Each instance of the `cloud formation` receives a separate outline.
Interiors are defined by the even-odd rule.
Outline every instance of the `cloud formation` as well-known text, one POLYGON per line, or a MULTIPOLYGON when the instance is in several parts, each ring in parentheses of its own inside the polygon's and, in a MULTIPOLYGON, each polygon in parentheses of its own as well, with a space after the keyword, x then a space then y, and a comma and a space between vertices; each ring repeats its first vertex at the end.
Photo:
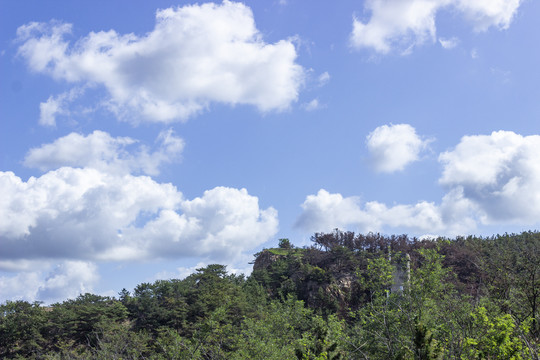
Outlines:
POLYGON ((407 230, 415 234, 435 233, 451 235, 458 235, 474 229, 476 225, 473 216, 470 212, 471 204, 458 193, 451 193, 447 194, 440 205, 430 202, 422 201, 412 205, 404 204, 395 205, 390 207, 378 201, 363 202, 357 197, 344 197, 338 193, 330 193, 322 188, 316 195, 308 195, 301 206, 303 210, 296 223, 297 227, 309 232, 324 232, 339 228, 353 229, 362 232, 376 232, 387 231, 391 229, 407 230))
POLYGON ((370 155, 370 159, 376 171, 390 173, 403 170, 410 163, 418 160, 421 152, 426 149, 432 140, 424 139, 417 135, 415 130, 410 124, 391 124, 378 127, 366 137, 366 144, 370 155))
POLYGON ((324 107, 326 107, 320 103, 318 99, 314 99, 310 101, 310 102, 302 104, 302 108, 309 112, 309 111, 313 111, 318 110, 324 107))
POLYGON ((56 96, 50 96, 46 102, 40 102, 40 113, 39 124, 45 126, 56 126, 56 117, 59 115, 69 115, 70 113, 68 106, 69 104, 84 93, 84 89, 78 88, 72 88, 70 91, 62 93, 56 96))
POLYGON ((89 262, 79 261, 64 261, 55 266, 47 265, 33 270, 29 272, 20 272, 14 276, 0 276, 0 292, 4 298, 16 300, 23 299, 31 301, 38 300, 46 302, 48 304, 75 297, 82 293, 91 292, 99 279, 96 265, 89 262))
POLYGON ((540 135, 523 136, 510 131, 498 131, 488 135, 464 136, 459 143, 453 150, 442 153, 438 158, 444 167, 439 183, 451 189, 457 189, 463 192, 464 196, 477 206, 483 213, 485 223, 494 223, 504 221, 511 221, 526 224, 533 224, 538 222, 540 218, 540 135))
POLYGON ((97 130, 86 136, 76 133, 71 133, 56 140, 52 143, 43 145, 28 152, 24 160, 24 165, 44 171, 48 171, 62 167, 90 167, 104 172, 121 174, 142 173, 149 175, 157 175, 161 166, 165 163, 170 163, 179 159, 185 144, 183 140, 175 135, 173 131, 169 129, 161 132, 156 140, 157 149, 151 152, 147 146, 140 145, 136 150, 135 145, 137 141, 128 137, 118 137, 114 138, 105 132, 97 130))
MULTIPOLYGON (((204 192, 202 196, 189 200, 171 184, 160 184, 146 176, 134 176, 117 169, 128 169, 132 158, 124 159, 113 156, 109 158, 81 159, 98 168, 87 167, 79 168, 65 166, 24 182, 12 172, 0 172, 0 237, 2 244, 0 255, 0 271, 17 273, 13 276, 0 276, 0 291, 6 299, 40 300, 48 303, 74 297, 81 293, 91 291, 98 280, 96 273, 97 263, 107 261, 150 261, 198 257, 209 263, 217 262, 233 265, 244 260, 254 249, 274 236, 278 229, 277 211, 271 207, 264 209, 259 207, 258 198, 249 194, 245 189, 218 187, 204 192), (53 263, 60 264, 52 269, 53 263)), ((80 135, 62 138, 56 142, 35 150, 30 158, 38 164, 50 153, 54 161, 55 151, 72 144, 69 140, 87 141, 90 154, 92 146, 99 148, 104 144, 96 140, 106 140, 103 154, 112 154, 115 147, 131 143, 125 138, 112 138, 107 134, 95 133, 84 138, 80 135)), ((68 162, 76 160, 75 156, 62 161, 68 162)), ((51 162, 42 164, 46 168, 51 162)))
POLYGON ((356 18, 353 21, 353 30, 350 37, 351 45, 356 48, 369 48, 380 54, 387 54, 395 50, 407 54, 415 47, 429 41, 434 42, 436 38, 436 26, 435 22, 437 13, 447 9, 458 13, 471 23, 475 31, 485 31, 491 27, 495 27, 499 29, 507 29, 510 25, 522 0, 499 0, 485 1, 451 0, 371 0, 365 2, 365 9, 371 14, 369 19, 366 23, 356 18))
POLYGON ((452 236, 463 235, 475 230, 478 225, 507 224, 533 225, 540 223, 540 135, 523 136, 510 131, 498 131, 488 135, 464 136, 455 148, 439 155, 439 162, 444 166, 439 182, 447 191, 439 203, 421 201, 415 204, 399 204, 390 207, 377 201, 370 201, 363 203, 358 197, 347 197, 321 189, 316 195, 308 195, 302 206, 303 211, 296 224, 307 231, 329 231, 335 228, 353 228, 361 232, 374 231, 408 230, 417 236, 428 233, 452 236))
POLYGON ((455 37, 451 37, 453 38, 439 38, 439 42, 444 49, 452 49, 456 47, 459 43, 459 39, 455 37))
POLYGON ((64 96, 66 94, 62 94, 56 97, 50 96, 46 102, 40 103, 40 116, 39 121, 40 125, 49 126, 56 126, 56 116, 60 114, 65 114, 66 110, 63 108, 64 96))
POLYGON ((331 77, 329 73, 327 72, 323 72, 325 73, 320 74, 317 80, 318 82, 318 86, 320 86, 320 87, 324 86, 330 81, 331 77))
POLYGON ((272 208, 260 209, 257 198, 248 194, 245 189, 218 187, 204 192, 203 196, 188 201, 172 184, 160 184, 145 176, 116 175, 89 168, 76 168, 64 167, 25 182, 11 172, 0 172, 0 185, 3 200, 0 206, 0 236, 3 240, 0 260, 26 259, 68 259, 94 261, 101 260, 117 261, 201 256, 216 259, 230 259, 265 242, 277 232, 277 212, 272 208))
MULTIPOLYGON (((17 39, 20 44, 18 53, 33 71, 50 75, 55 79, 74 84, 91 85, 101 85, 108 91, 106 106, 121 118, 131 121, 171 122, 177 120, 184 120, 200 112, 214 102, 232 105, 245 104, 256 106, 262 112, 284 110, 297 100, 300 87, 305 79, 305 70, 296 63, 296 50, 291 40, 281 40, 273 44, 266 44, 256 27, 251 10, 241 3, 226 1, 220 4, 187 5, 183 7, 163 9, 156 12, 156 25, 152 31, 142 36, 131 34, 122 35, 113 30, 90 33, 73 44, 65 39, 71 33, 72 25, 57 22, 43 23, 29 23, 18 28, 17 39)), ((61 94, 41 104, 41 124, 53 125, 56 114, 68 111, 63 106, 68 99, 61 94)))
POLYGON ((113 137, 104 131, 95 131, 87 136, 73 133, 29 151, 24 160, 24 165, 41 169, 45 174, 24 181, 12 172, 0 172, 0 237, 2 244, 0 255, 0 272, 16 272, 15 276, 0 276, 0 292, 8 299, 41 300, 51 302, 75 296, 82 292, 91 291, 98 279, 96 273, 97 263, 111 261, 150 261, 198 257, 206 263, 218 262, 233 265, 244 260, 251 251, 274 236, 278 229, 277 211, 271 207, 264 209, 259 206, 258 198, 249 194, 246 189, 218 187, 205 191, 199 198, 187 199, 171 184, 158 183, 150 177, 136 174, 157 174, 161 164, 177 159, 185 143, 170 130, 160 132, 153 150, 128 137, 113 137))

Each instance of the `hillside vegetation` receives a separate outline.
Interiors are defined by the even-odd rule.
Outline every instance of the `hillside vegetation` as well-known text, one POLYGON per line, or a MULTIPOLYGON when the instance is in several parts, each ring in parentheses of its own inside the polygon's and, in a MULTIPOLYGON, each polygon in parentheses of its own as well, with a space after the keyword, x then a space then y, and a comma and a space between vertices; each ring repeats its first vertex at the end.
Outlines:
POLYGON ((428 240, 411 239, 406 236, 359 235, 337 230, 331 233, 314 234, 311 247, 296 248, 286 239, 281 239, 278 246, 255 254, 253 273, 248 277, 228 274, 225 266, 216 264, 201 268, 183 280, 173 279, 140 284, 131 293, 124 289, 117 298, 87 294, 49 306, 21 301, 8 301, 0 306, 0 358, 13 359, 374 359, 538 359, 540 332, 540 233, 535 232, 480 238, 476 237, 428 240))

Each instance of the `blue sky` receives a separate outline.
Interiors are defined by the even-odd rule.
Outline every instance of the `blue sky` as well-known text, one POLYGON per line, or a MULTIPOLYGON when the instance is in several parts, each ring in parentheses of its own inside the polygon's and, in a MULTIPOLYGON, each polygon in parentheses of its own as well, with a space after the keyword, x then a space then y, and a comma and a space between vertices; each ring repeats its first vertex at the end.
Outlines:
POLYGON ((488 235, 537 229, 540 222, 540 92, 539 3, 528 0, 467 1, 461 0, 267 1, 201 3, 162 1, 1 1, 0 13, 0 300, 19 299, 55 302, 87 291, 110 296, 143 282, 183 276, 208 263, 223 263, 234 272, 249 272, 252 255, 264 247, 276 246, 278 238, 288 237, 297 246, 307 245, 313 232, 343 230, 424 236, 488 235))

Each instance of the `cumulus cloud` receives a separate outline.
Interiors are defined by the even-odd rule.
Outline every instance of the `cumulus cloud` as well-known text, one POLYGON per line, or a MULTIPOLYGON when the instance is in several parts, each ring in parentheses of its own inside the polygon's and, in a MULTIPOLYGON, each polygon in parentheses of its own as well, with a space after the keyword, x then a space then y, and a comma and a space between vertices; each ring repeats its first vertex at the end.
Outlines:
POLYGON ((442 175, 439 181, 441 185, 462 192, 464 197, 473 203, 479 208, 484 216, 484 223, 515 222, 530 225, 538 222, 540 218, 540 135, 523 136, 510 131, 498 131, 488 135, 464 136, 459 143, 453 150, 442 153, 438 158, 444 167, 442 175))
MULTIPOLYGON (((187 5, 183 7, 163 9, 156 12, 156 25, 152 31, 142 36, 131 34, 120 34, 113 30, 90 33, 73 44, 65 39, 72 29, 72 25, 57 22, 43 23, 31 23, 21 26, 17 32, 17 38, 20 43, 18 53, 33 71, 48 74, 55 79, 75 84, 103 86, 108 91, 107 107, 122 118, 134 121, 140 120, 163 122, 186 119, 200 112, 214 102, 232 105, 243 104, 253 105, 263 112, 274 110, 279 111, 286 109, 296 100, 305 76, 305 70, 295 62, 297 55, 292 40, 281 40, 273 44, 265 43, 256 27, 251 9, 240 3, 225 1, 221 4, 187 5)), ((49 98, 42 106, 41 123, 50 125, 54 123, 54 116, 60 112, 62 101, 61 96, 49 98)))
POLYGON ((202 262, 198 262, 195 266, 189 267, 179 267, 174 270, 176 271, 162 271, 158 273, 153 276, 153 280, 159 280, 180 279, 184 279, 190 275, 196 272, 197 269, 203 268, 210 264, 202 262))
POLYGON ((258 204, 258 198, 250 195, 245 189, 218 187, 207 191, 200 197, 188 201, 172 184, 160 184, 145 176, 121 175, 102 172, 96 169, 63 167, 45 174, 38 178, 31 177, 26 183, 11 172, 0 172, 0 188, 2 200, 0 207, 0 237, 2 241, 0 260, 57 259, 68 259, 92 261, 103 260, 146 260, 195 256, 208 257, 217 260, 234 257, 267 241, 277 232, 277 213, 273 208, 261 209, 258 204))
POLYGON ((150 175, 158 175, 160 166, 165 163, 169 163, 179 159, 184 147, 184 141, 175 135, 173 131, 169 129, 161 132, 156 140, 157 149, 153 152, 146 146, 141 146, 137 149, 133 149, 137 141, 128 137, 112 137, 108 133, 97 130, 86 136, 76 133, 72 133, 56 140, 52 143, 31 149, 27 154, 24 160, 25 166, 36 168, 45 171, 56 169, 64 166, 75 167, 91 167, 105 172, 118 173, 142 173, 150 175))
POLYGON ((344 197, 339 193, 332 194, 322 189, 315 195, 308 195, 302 206, 303 211, 297 222, 298 226, 308 231, 327 231, 337 228, 353 228, 363 232, 370 231, 407 230, 417 235, 432 233, 451 236, 468 234, 480 225, 507 224, 529 226, 540 223, 540 135, 523 136, 510 131, 496 131, 489 135, 478 135, 464 136, 455 148, 440 154, 439 161, 444 167, 439 182, 447 191, 439 203, 421 201, 415 204, 401 204, 389 206, 376 201, 362 203, 358 197, 344 197))
POLYGON ((53 299, 57 300, 69 298, 74 298, 82 293, 92 292, 94 286, 99 279, 97 272, 97 266, 91 262, 77 261, 66 261, 57 265, 45 278, 42 284, 38 287, 37 298, 49 301, 53 299))
POLYGON ((274 236, 278 228, 277 211, 271 207, 264 209, 259 206, 258 198, 249 194, 246 189, 219 187, 206 191, 199 197, 188 199, 170 183, 159 183, 148 176, 136 175, 157 173, 161 164, 172 161, 178 157, 185 143, 170 130, 160 132, 153 150, 128 137, 113 137, 106 132, 96 131, 88 135, 72 133, 53 142, 30 150, 23 164, 43 170, 44 174, 24 181, 12 172, 0 172, 0 237, 2 244, 0 255, 0 272, 19 272, 13 276, 0 276, 0 291, 4 298, 53 301, 75 296, 82 292, 90 291, 97 280, 96 273, 97 263, 108 261, 155 261, 161 259, 200 258, 205 264, 218 262, 234 265, 245 260, 251 251, 274 236), (52 263, 59 263, 58 267, 52 269, 52 263))
POLYGON ((296 225, 310 231, 318 231, 344 227, 353 224, 362 228, 371 223, 374 219, 367 213, 361 209, 359 205, 360 201, 355 197, 344 198, 341 194, 332 194, 322 188, 316 195, 308 195, 302 206, 303 211, 301 215, 297 220, 296 225))
POLYGON ((418 160, 421 152, 426 149, 432 140, 428 139, 423 139, 417 135, 415 130, 410 124, 391 124, 378 127, 366 137, 366 142, 368 150, 370 154, 370 159, 377 171, 390 173, 402 170, 410 163, 418 160))
POLYGON ((161 164, 177 159, 185 144, 170 129, 159 134, 154 151, 127 137, 113 137, 103 131, 95 131, 87 136, 73 133, 29 151, 24 162, 27 166, 39 168, 44 174, 24 181, 12 172, 0 172, 0 237, 2 244, 0 255, 0 271, 18 273, 13 276, 0 276, 0 293, 7 299, 41 300, 51 302, 77 296, 81 292, 91 291, 98 279, 96 273, 97 263, 107 261, 153 261, 161 259, 200 258, 206 263, 220 262, 233 265, 244 260, 251 251, 274 236, 278 228, 277 211, 271 207, 264 209, 259 206, 258 198, 249 194, 245 189, 219 187, 206 191, 199 198, 187 199, 171 184, 158 183, 148 176, 133 175, 137 173, 156 174, 161 164), (52 263, 60 263, 53 269, 52 263))
POLYGON ((428 41, 434 42, 436 38, 436 27, 435 20, 438 12, 447 9, 456 11, 464 16, 472 25, 475 31, 485 31, 492 26, 501 29, 507 29, 512 21, 522 0, 495 0, 491 1, 445 0, 371 0, 365 2, 365 9, 371 14, 369 19, 366 23, 356 18, 353 21, 353 29, 350 40, 353 47, 358 48, 370 48, 381 54, 386 54, 396 49, 404 54, 409 53, 411 49, 428 41))
POLYGON ((36 270, 24 272, 20 272, 12 276, 0 276, 0 292, 4 298, 15 300, 42 301, 48 304, 64 300, 68 298, 74 298, 82 293, 91 292, 99 279, 96 265, 90 262, 78 261, 65 261, 53 266, 49 264, 36 270))
POLYGON ((37 294, 42 281, 38 272, 22 272, 12 276, 0 276, 0 292, 4 299, 33 301, 37 299, 37 294))
POLYGON ((65 113, 65 110, 62 108, 61 99, 57 97, 50 96, 46 102, 40 103, 40 115, 39 124, 47 126, 56 126, 56 116, 59 114, 65 113))
POLYGON ((472 23, 476 31, 485 31, 491 27, 496 27, 502 29, 507 29, 510 25, 519 7, 523 0, 489 0, 475 1, 461 0, 457 2, 453 1, 455 7, 462 12, 467 19, 472 23))
POLYGON ((309 232, 326 232, 336 228, 352 228, 361 232, 378 232, 396 229, 400 231, 406 230, 416 234, 424 234, 430 232, 443 233, 449 235, 459 235, 474 229, 476 225, 469 202, 458 193, 447 194, 440 205, 430 202, 422 201, 412 205, 402 204, 389 207, 382 203, 375 201, 362 203, 358 197, 344 197, 338 193, 333 194, 321 188, 316 195, 308 195, 301 206, 303 210, 296 223, 299 228, 309 232))
MULTIPOLYGON (((184 279, 189 276, 197 272, 197 270, 212 264, 208 262, 198 262, 196 265, 187 267, 182 266, 170 271, 167 270, 156 273, 152 278, 152 280, 184 279)), ((241 268, 235 267, 235 264, 228 264, 226 269, 229 274, 234 274, 238 275, 243 274, 247 276, 252 272, 252 265, 248 265, 246 264, 250 264, 253 259, 253 254, 244 254, 241 260, 236 263, 239 264, 243 264, 247 265, 241 268)))

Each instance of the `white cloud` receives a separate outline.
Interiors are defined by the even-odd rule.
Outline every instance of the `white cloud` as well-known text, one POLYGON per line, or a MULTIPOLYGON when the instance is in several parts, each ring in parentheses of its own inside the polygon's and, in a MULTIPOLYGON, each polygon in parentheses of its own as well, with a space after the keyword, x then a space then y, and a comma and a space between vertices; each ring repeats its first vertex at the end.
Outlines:
POLYGON ((46 277, 43 282, 38 288, 37 298, 46 301, 56 300, 54 301, 64 300, 68 298, 74 298, 81 294, 89 292, 93 292, 93 288, 99 279, 97 272, 97 266, 91 262, 77 261, 65 261, 54 268, 46 277))
POLYGON ((426 149, 432 140, 425 140, 418 136, 414 128, 407 124, 393 124, 389 125, 383 125, 377 128, 367 136, 366 142, 372 163, 377 171, 389 173, 402 170, 410 163, 418 160, 421 152, 426 149))
POLYGON ((221 187, 206 191, 201 197, 188 201, 172 184, 160 184, 145 176, 119 175, 88 168, 79 169, 64 167, 45 174, 38 178, 31 177, 26 183, 10 172, 0 172, 0 195, 3 200, 0 204, 0 237, 2 241, 1 261, 37 259, 120 260, 146 260, 198 256, 216 259, 232 259, 270 239, 278 230, 277 212, 272 208, 260 209, 257 198, 248 194, 246 190, 221 187))
POLYGON ((272 208, 263 209, 259 207, 258 198, 248 194, 247 190, 222 187, 217 187, 192 200, 187 199, 171 184, 160 184, 146 176, 136 176, 132 174, 140 172, 155 174, 162 163, 174 160, 183 149, 184 142, 170 130, 161 132, 156 141, 156 149, 152 151, 128 137, 113 137, 104 132, 96 131, 86 136, 73 133, 29 151, 24 163, 48 172, 39 177, 31 177, 26 182, 11 172, 0 172, 0 237, 2 244, 0 255, 0 271, 19 272, 13 276, 0 276, 0 291, 5 299, 43 300, 50 303, 90 291, 98 280, 95 262, 114 261, 153 261, 163 259, 200 258, 206 263, 219 262, 234 266, 245 259, 254 249, 274 236, 278 228, 277 211, 272 208), (53 270, 51 263, 61 261, 53 270))
POLYGON ((463 234, 475 228, 475 222, 471 220, 470 208, 466 202, 460 202, 459 194, 449 194, 439 206, 431 202, 422 201, 412 205, 397 205, 390 207, 377 201, 362 203, 358 197, 344 197, 340 194, 332 194, 322 188, 316 195, 308 195, 302 206, 303 211, 296 223, 297 226, 309 232, 323 232, 330 231, 336 228, 352 228, 361 232, 379 232, 394 229, 401 231, 406 229, 416 234, 424 234, 430 232, 444 233, 454 235, 463 234), (459 214, 455 214, 452 210, 464 210, 459 214))
POLYGON ((307 103, 302 104, 302 107, 307 111, 312 111, 320 109, 325 106, 320 104, 319 100, 318 99, 314 99, 307 103))
POLYGON ((361 232, 381 232, 393 229, 399 231, 408 230, 415 234, 424 234, 430 232, 443 233, 447 235, 461 235, 475 228, 476 224, 471 211, 471 206, 467 201, 460 198, 460 194, 449 194, 443 200, 441 205, 437 205, 431 202, 422 201, 412 205, 401 204, 389 207, 382 203, 373 201, 362 203, 358 197, 345 197, 337 193, 332 194, 322 189, 315 195, 308 195, 301 206, 303 210, 297 221, 296 225, 306 231, 311 232, 327 232, 337 228, 352 228, 361 232), (460 209, 460 213, 453 212, 460 209))
POLYGON ((517 222, 529 225, 537 223, 540 218, 540 136, 536 135, 528 136, 523 136, 510 131, 498 131, 488 135, 464 136, 456 147, 452 150, 441 154, 438 159, 444 166, 443 172, 439 181, 443 186, 453 189, 458 189, 463 192, 463 196, 476 205, 485 215, 484 222, 488 223, 507 222, 517 222))
MULTIPOLYGON (((255 25, 251 10, 243 4, 226 1, 219 5, 211 3, 158 10, 156 14, 156 26, 152 31, 142 36, 131 34, 122 35, 113 30, 90 33, 71 45, 64 37, 71 32, 72 25, 55 22, 45 23, 30 23, 19 28, 17 33, 20 44, 18 54, 25 59, 32 71, 50 74, 54 79, 87 85, 99 84, 105 87, 109 93, 108 107, 120 117, 132 121, 142 120, 160 122, 184 120, 207 108, 212 102, 255 105, 260 111, 284 110, 297 100, 299 89, 304 80, 305 70, 295 62, 296 50, 291 40, 281 40, 273 44, 265 43, 255 25)), ((48 124, 54 123, 54 116, 61 107, 58 98, 52 97, 43 105, 42 122, 48 124)))
POLYGON ((344 198, 341 194, 332 194, 321 188, 316 195, 308 195, 302 205, 303 211, 301 215, 297 220, 296 225, 309 231, 317 231, 330 230, 336 228, 342 228, 348 225, 354 224, 356 226, 363 228, 373 223, 376 219, 372 218, 369 214, 361 209, 359 205, 360 201, 355 197, 344 198))
POLYGON ((40 113, 39 124, 46 126, 56 126, 56 117, 59 115, 67 115, 71 113, 67 108, 68 104, 84 93, 84 90, 79 88, 74 88, 69 91, 62 93, 56 96, 50 96, 46 102, 40 103, 40 113))
POLYGON ((99 279, 96 265, 90 262, 76 261, 64 261, 53 267, 49 264, 33 270, 25 272, 20 272, 12 276, 0 276, 0 292, 4 299, 34 301, 42 301, 48 304, 65 300, 68 298, 74 298, 82 293, 91 292, 99 279))
POLYGON ((318 85, 321 87, 325 85, 330 81, 331 77, 329 73, 327 72, 325 72, 320 75, 319 74, 318 81, 318 85))
POLYGON ((147 146, 141 146, 137 149, 131 150, 137 141, 128 137, 118 137, 114 138, 105 132, 97 130, 86 136, 76 133, 72 133, 56 140, 52 143, 31 149, 25 157, 24 164, 29 167, 37 168, 43 171, 55 169, 65 166, 76 167, 90 167, 106 172, 127 174, 128 173, 144 173, 150 175, 158 175, 160 166, 164 163, 168 163, 178 160, 184 147, 184 141, 175 135, 172 130, 162 131, 156 141, 158 149, 151 153, 147 146))
MULTIPOLYGON (((190 275, 196 273, 197 269, 204 268, 213 263, 206 261, 204 262, 198 262, 196 265, 187 267, 182 266, 170 271, 165 270, 157 273, 150 279, 147 281, 178 279, 184 279, 190 275)), ((228 261, 225 259, 219 263, 226 266, 227 273, 238 275, 243 274, 248 277, 252 270, 252 265, 248 265, 253 261, 253 254, 243 254, 240 258, 234 259, 238 261, 232 262, 228 261), (239 268, 237 267, 240 263, 243 267, 239 268)))
POLYGON ((61 98, 57 97, 50 96, 46 102, 40 104, 40 115, 39 124, 46 126, 56 126, 56 116, 65 112, 61 105, 61 98))
POLYGON ((222 187, 218 187, 211 190, 205 191, 202 197, 182 201, 178 208, 182 212, 167 210, 162 211, 159 217, 149 222, 140 231, 133 228, 126 229, 125 235, 141 242, 151 236, 154 240, 149 249, 151 253, 162 254, 162 256, 203 256, 218 260, 229 260, 237 258, 242 255, 244 251, 248 251, 270 239, 278 230, 277 211, 272 208, 264 210, 260 209, 257 198, 249 195, 245 189, 237 189, 222 187))
POLYGON ((434 42, 436 38, 436 26, 435 21, 437 13, 444 9, 456 10, 472 23, 475 31, 484 31, 491 27, 502 29, 508 28, 522 0, 483 0, 479 1, 461 0, 371 0, 365 2, 365 9, 371 13, 369 21, 363 22, 355 18, 353 22, 353 30, 351 36, 351 44, 356 48, 370 48, 381 54, 386 54, 396 49, 405 54, 409 53, 411 49, 428 41, 434 42))
POLYGON ((184 279, 190 275, 196 272, 197 269, 206 267, 209 264, 202 262, 198 262, 195 266, 189 267, 179 267, 174 271, 162 271, 154 275, 152 281, 159 280, 180 279, 184 279))
POLYGON ((39 289, 41 281, 39 272, 21 272, 13 276, 0 276, 0 292, 2 295, 2 299, 33 301, 37 299, 37 293, 39 289))
POLYGON ((447 38, 439 38, 439 42, 444 49, 452 49, 456 47, 459 43, 459 39, 455 37, 454 37, 446 39, 447 38))
POLYGON ((488 135, 464 136, 454 149, 440 154, 439 160, 443 165, 443 171, 438 183, 446 188, 447 192, 438 204, 431 202, 421 201, 415 204, 400 204, 389 207, 382 203, 375 201, 363 203, 356 197, 344 197, 340 194, 332 194, 322 189, 315 195, 308 195, 302 205, 303 211, 296 224, 307 231, 329 231, 335 228, 353 228, 363 232, 370 231, 407 230, 416 235, 435 233, 448 236, 465 235, 481 226, 508 224, 528 226, 540 223, 540 135, 524 136, 508 131, 498 131, 488 135))
POLYGON ((465 0, 460 0, 455 5, 473 25, 476 31, 485 31, 490 27, 497 27, 501 29, 507 29, 510 25, 519 7, 523 0, 477 0, 473 1, 465 0))
POLYGON ((379 53, 385 54, 391 51, 392 47, 397 47, 405 49, 415 45, 421 44, 428 40, 433 40, 435 36, 435 15, 438 9, 444 1, 398 0, 383 1, 377 0, 367 1, 365 6, 372 14, 369 22, 365 24, 357 19, 353 20, 353 31, 351 35, 351 42, 354 47, 359 48, 365 47, 372 48, 379 53))

